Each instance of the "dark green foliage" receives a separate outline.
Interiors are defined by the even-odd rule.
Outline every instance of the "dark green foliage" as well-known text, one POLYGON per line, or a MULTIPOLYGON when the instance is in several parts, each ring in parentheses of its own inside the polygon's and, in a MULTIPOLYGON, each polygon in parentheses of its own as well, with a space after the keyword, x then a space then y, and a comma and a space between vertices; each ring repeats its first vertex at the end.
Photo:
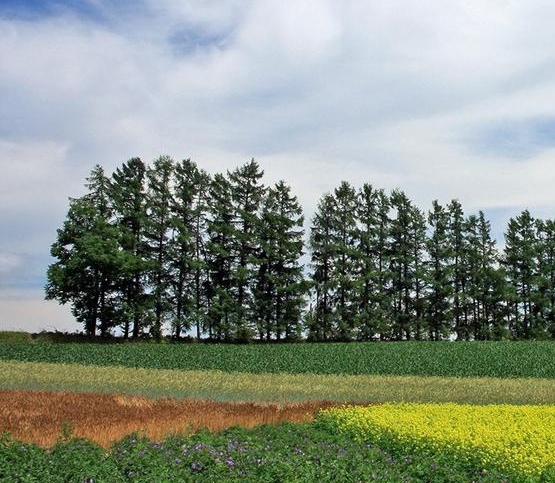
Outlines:
POLYGON ((59 363, 75 363, 87 365, 112 365, 161 369, 196 370, 216 370, 234 372, 273 373, 356 374, 366 374, 476 377, 526 377, 555 378, 555 345, 547 341, 505 342, 410 342, 373 343, 256 344, 244 345, 210 344, 97 344, 77 343, 55 344, 0 344, 0 360, 59 363))
POLYGON ((181 338, 182 331, 186 331, 194 325, 197 338, 201 337, 203 325, 206 321, 206 314, 208 310, 207 293, 209 279, 208 268, 208 261, 206 255, 206 238, 209 189, 211 180, 210 176, 190 160, 184 160, 174 166, 174 182, 173 195, 170 206, 172 217, 173 236, 170 241, 169 256, 172 276, 171 281, 171 289, 174 312, 172 323, 172 333, 175 338, 181 338))
POLYGON ((427 241, 429 257, 428 266, 429 293, 427 310, 428 314, 428 331, 430 340, 440 340, 445 338, 450 334, 451 308, 450 301, 452 292, 451 281, 451 249, 448 239, 448 226, 449 220, 447 210, 435 200, 428 215, 428 221, 433 230, 427 241))
POLYGON ((221 174, 216 174, 210 186, 209 211, 209 218, 207 224, 207 263, 209 274, 208 296, 210 300, 208 311, 206 328, 210 339, 215 340, 231 341, 233 336, 233 316, 235 284, 233 278, 232 258, 233 254, 233 214, 231 202, 231 186, 228 180, 221 174))
POLYGON ((111 224, 112 211, 109 195, 109 181, 105 178, 102 168, 96 166, 88 179, 89 193, 81 198, 71 200, 67 218, 62 229, 58 230, 56 242, 51 246, 51 253, 58 261, 49 266, 47 275, 48 281, 45 289, 46 299, 56 299, 63 303, 70 303, 76 320, 82 323, 86 333, 90 335, 95 335, 98 321, 102 335, 106 335, 113 326, 119 310, 118 289, 126 261, 126 255, 119 250, 120 236, 118 229, 111 224))
POLYGON ((255 332, 254 315, 255 317, 253 295, 256 283, 256 278, 261 261, 257 257, 260 253, 260 235, 261 216, 260 207, 265 196, 266 188, 260 183, 264 173, 254 160, 228 173, 227 177, 230 183, 231 219, 231 238, 232 242, 231 259, 231 277, 234 283, 234 290, 232 294, 232 336, 235 341, 245 342, 253 338, 255 332))
POLYGON ((146 217, 144 238, 146 247, 146 258, 148 262, 147 279, 152 289, 151 293, 153 313, 153 321, 150 333, 157 340, 161 340, 163 323, 168 319, 173 308, 170 289, 173 277, 170 262, 170 241, 174 227, 171 210, 173 198, 172 187, 172 182, 174 166, 172 160, 168 156, 158 158, 151 167, 147 169, 146 217))
POLYGON ((309 340, 323 341, 333 339, 335 335, 333 326, 334 308, 335 281, 333 277, 333 266, 335 255, 333 248, 333 227, 330 214, 335 210, 334 196, 327 194, 320 201, 313 219, 310 234, 309 246, 311 255, 311 262, 312 272, 311 277, 315 294, 315 306, 309 315, 307 327, 309 340))
POLYGON ((126 257, 122 267, 124 271, 120 288, 122 303, 121 322, 125 339, 131 334, 133 338, 137 338, 148 330, 149 320, 150 297, 146 292, 147 275, 149 267, 148 260, 148 246, 144 238, 147 222, 146 189, 146 176, 147 166, 138 158, 132 158, 115 171, 112 177, 112 196, 114 201, 115 213, 114 225, 117 229, 120 237, 122 254, 126 257))
POLYGON ((263 202, 260 222, 257 226, 257 233, 260 245, 256 256, 258 268, 255 278, 256 284, 253 294, 254 298, 254 314, 260 339, 293 340, 300 338, 302 329, 300 323, 304 302, 305 285, 299 260, 303 252, 303 219, 302 210, 296 197, 292 196, 289 187, 281 180, 274 187, 270 188, 263 202))
POLYGON ((28 482, 115 482, 151 483, 236 481, 264 483, 275 482, 355 482, 368 481, 397 482, 474 482, 479 483, 509 481, 493 468, 485 468, 477 462, 460 462, 455 455, 429 454, 403 451, 402 448, 385 449, 370 442, 356 442, 347 435, 342 435, 322 424, 312 423, 294 425, 286 424, 262 426, 251 430, 233 428, 220 433, 201 432, 190 437, 172 437, 156 443, 138 435, 131 435, 115 444, 109 453, 105 454, 100 448, 80 440, 64 442, 50 451, 4 439, 0 446, 0 480, 5 483, 28 482))
POLYGON ((536 221, 528 210, 524 210, 519 216, 510 219, 505 237, 505 247, 502 262, 506 270, 508 286, 507 296, 510 312, 510 329, 517 338, 542 338, 545 334, 545 320, 541 316, 541 295, 543 288, 539 288, 543 277, 540 271, 540 255, 542 248, 539 238, 536 221))
POLYGON ((424 310, 424 302, 423 279, 425 275, 423 271, 426 227, 423 214, 416 208, 402 191, 394 190, 390 197, 390 203, 393 210, 393 216, 389 227, 390 241, 389 255, 392 280, 391 290, 392 296, 391 316, 393 324, 391 338, 396 339, 411 339, 413 335, 417 338, 421 338, 424 310))
POLYGON ((320 199, 308 235, 310 273, 306 273, 301 263, 303 254, 303 214, 298 200, 283 181, 270 188, 263 184, 263 171, 254 160, 224 174, 208 175, 188 159, 178 164, 164 155, 148 167, 138 158, 129 159, 108 178, 100 166, 95 166, 86 182, 88 192, 79 199, 71 199, 66 219, 50 251, 55 260, 47 270, 46 298, 68 304, 87 335, 107 338, 119 331, 124 339, 152 338, 160 342, 168 329, 175 340, 184 336, 215 341, 240 342, 307 339, 311 341, 434 340, 453 338, 460 340, 540 339, 555 338, 555 221, 535 219, 527 210, 509 221, 502 257, 497 250, 484 214, 465 216, 461 203, 454 199, 445 207, 434 201, 427 218, 399 188, 388 194, 365 183, 358 191, 346 181, 320 199))
POLYGON ((499 266, 499 255, 496 249, 495 242, 491 237, 489 222, 485 219, 484 214, 480 211, 477 217, 473 214, 466 219, 465 238, 467 249, 465 254, 466 272, 467 270, 466 289, 467 302, 465 308, 466 325, 473 339, 478 340, 499 339, 506 338, 505 320, 506 312, 506 306, 504 302, 505 288, 505 274, 499 266))
POLYGON ((358 194, 358 201, 356 214, 358 222, 357 231, 357 275, 356 279, 358 307, 356 312, 358 332, 358 340, 371 340, 378 334, 383 338, 390 323, 389 312, 391 305, 391 291, 386 290, 390 285, 391 274, 390 269, 388 247, 389 216, 390 206, 389 198, 384 191, 375 189, 370 184, 364 184, 358 194))
POLYGON ((65 483, 69 482, 88 483, 117 483, 127 481, 121 473, 113 456, 91 442, 81 439, 61 439, 52 449, 46 450, 40 448, 35 445, 12 441, 8 435, 2 435, 0 439, 0 481, 4 483, 65 483))

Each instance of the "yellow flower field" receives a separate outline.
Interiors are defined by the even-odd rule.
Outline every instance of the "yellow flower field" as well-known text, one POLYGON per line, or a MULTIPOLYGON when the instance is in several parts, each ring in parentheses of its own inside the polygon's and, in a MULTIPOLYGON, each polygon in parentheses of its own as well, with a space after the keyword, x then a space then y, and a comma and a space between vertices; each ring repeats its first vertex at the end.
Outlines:
POLYGON ((402 445, 415 449, 438 451, 453 450, 463 456, 478 456, 484 464, 493 464, 499 468, 512 470, 524 475, 539 476, 547 465, 555 464, 555 406, 523 406, 497 405, 477 406, 473 405, 400 403, 363 407, 347 407, 324 410, 320 416, 322 420, 335 425, 341 430, 351 432, 356 438, 380 440, 392 438, 402 445))

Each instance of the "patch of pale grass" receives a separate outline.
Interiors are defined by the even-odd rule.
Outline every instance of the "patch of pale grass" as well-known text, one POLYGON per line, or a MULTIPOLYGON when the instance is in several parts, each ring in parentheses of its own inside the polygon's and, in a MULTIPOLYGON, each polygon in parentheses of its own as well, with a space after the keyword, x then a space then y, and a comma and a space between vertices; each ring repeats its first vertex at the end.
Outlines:
POLYGON ((392 402, 449 402, 471 404, 555 404, 555 379, 516 379, 400 376, 349 375, 278 374, 231 373, 219 371, 194 371, 160 370, 114 366, 105 367, 71 364, 33 363, 2 361, 0 365, 0 388, 10 389, 117 393, 153 397, 192 398, 209 399, 219 401, 250 401, 283 403, 295 401, 321 401, 373 403, 392 402))

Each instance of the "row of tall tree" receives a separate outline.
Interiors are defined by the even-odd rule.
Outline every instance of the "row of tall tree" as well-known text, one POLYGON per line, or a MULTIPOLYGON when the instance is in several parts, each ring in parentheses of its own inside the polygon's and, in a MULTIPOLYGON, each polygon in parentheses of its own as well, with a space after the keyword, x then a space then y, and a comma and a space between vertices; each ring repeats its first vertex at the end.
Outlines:
POLYGON ((95 166, 86 182, 87 194, 70 201, 67 217, 50 252, 57 261, 48 268, 46 297, 68 303, 87 334, 105 336, 117 328, 126 339, 147 335, 159 339, 167 329, 175 339, 187 334, 220 341, 277 340, 357 340, 446 339, 555 338, 555 221, 534 219, 527 209, 509 221, 503 251, 498 250, 483 212, 466 216, 457 199, 443 206, 435 200, 428 212, 421 211, 400 189, 387 193, 366 183, 359 190, 343 181, 333 192, 323 195, 313 216, 306 246, 310 262, 303 268, 305 246, 302 211, 298 200, 284 180, 270 187, 263 184, 263 172, 254 160, 234 170, 211 176, 188 159, 178 163, 162 156, 149 167, 137 158, 129 160, 108 177, 101 166, 95 166))
POLYGON ((308 318, 308 336, 314 340, 428 339, 482 340, 508 338, 555 338, 555 221, 534 219, 528 210, 510 219, 505 235, 505 246, 500 253, 491 234, 491 227, 483 212, 466 216, 459 201, 453 200, 444 207, 435 200, 427 214, 415 206, 401 190, 395 190, 389 194, 366 183, 358 192, 346 181, 332 192, 323 196, 313 219, 309 244, 312 262, 311 280, 315 291, 315 301, 308 318))
POLYGON ((284 181, 269 187, 262 185, 263 172, 254 160, 230 172, 211 177, 190 160, 177 163, 168 157, 160 157, 149 168, 138 158, 130 159, 108 177, 101 166, 95 166, 86 182, 88 192, 80 198, 71 199, 67 217, 51 249, 52 256, 58 260, 48 268, 46 297, 71 304, 74 317, 83 324, 86 333, 106 335, 116 328, 121 330, 124 338, 136 338, 147 334, 159 340, 166 326, 176 338, 192 330, 198 339, 204 336, 214 340, 243 341, 257 337, 263 339, 298 338, 306 288, 300 260, 303 248, 303 217, 299 202, 284 181))

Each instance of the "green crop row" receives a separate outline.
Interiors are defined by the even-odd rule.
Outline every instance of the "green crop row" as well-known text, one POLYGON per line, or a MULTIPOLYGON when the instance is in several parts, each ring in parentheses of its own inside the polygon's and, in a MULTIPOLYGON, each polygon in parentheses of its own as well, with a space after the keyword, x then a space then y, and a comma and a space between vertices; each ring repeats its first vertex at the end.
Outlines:
POLYGON ((10 360, 32 362, 69 363, 183 370, 212 370, 232 372, 273 373, 351 374, 439 376, 452 377, 555 378, 555 342, 530 341, 526 342, 418 342, 245 345, 202 344, 93 344, 89 343, 71 344, 48 344, 0 343, 0 360, 10 360))

